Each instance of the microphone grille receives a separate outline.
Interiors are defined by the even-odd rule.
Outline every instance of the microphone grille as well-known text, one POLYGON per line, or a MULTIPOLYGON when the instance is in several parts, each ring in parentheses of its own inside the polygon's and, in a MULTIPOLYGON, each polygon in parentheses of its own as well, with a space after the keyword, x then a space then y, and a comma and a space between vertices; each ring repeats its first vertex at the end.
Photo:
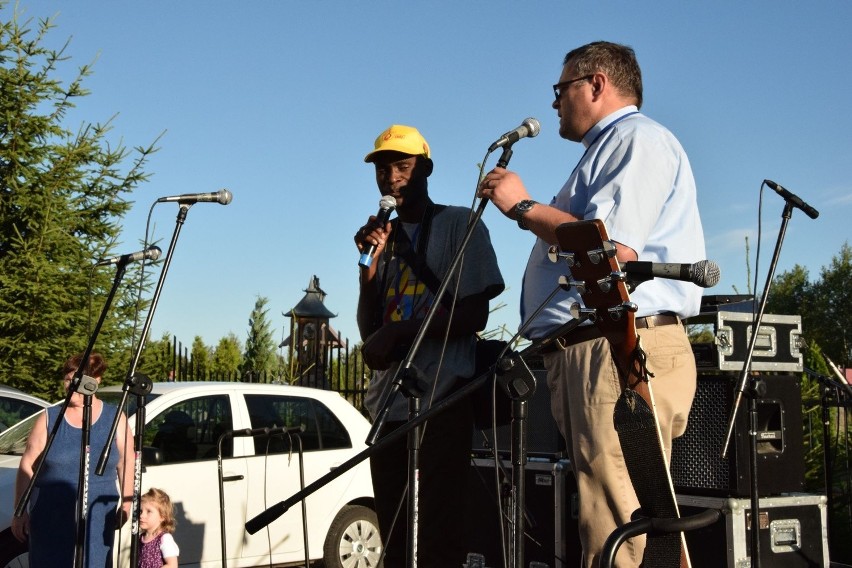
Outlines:
POLYGON ((380 209, 387 209, 391 210, 395 208, 397 204, 396 200, 393 196, 389 195, 384 195, 380 200, 379 205, 380 209))
POLYGON ((523 123, 527 128, 529 132, 528 137, 534 137, 538 135, 540 131, 540 124, 538 120, 532 117, 528 117, 523 123))
POLYGON ((719 282, 721 275, 720 267, 716 263, 709 260, 702 260, 695 264, 695 268, 696 284, 706 288, 715 286, 719 282))
POLYGON ((232 194, 229 190, 225 189, 221 189, 218 193, 218 202, 223 205, 229 204, 232 200, 232 194))

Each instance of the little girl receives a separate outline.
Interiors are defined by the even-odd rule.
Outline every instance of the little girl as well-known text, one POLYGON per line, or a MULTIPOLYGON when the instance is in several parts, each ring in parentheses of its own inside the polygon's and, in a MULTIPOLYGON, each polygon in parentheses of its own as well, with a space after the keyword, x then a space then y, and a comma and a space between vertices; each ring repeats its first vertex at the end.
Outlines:
POLYGON ((178 564, 179 549, 172 535, 175 528, 175 522, 172 503, 169 496, 163 491, 152 487, 141 498, 139 522, 141 532, 138 564, 138 568, 176 568, 178 564))

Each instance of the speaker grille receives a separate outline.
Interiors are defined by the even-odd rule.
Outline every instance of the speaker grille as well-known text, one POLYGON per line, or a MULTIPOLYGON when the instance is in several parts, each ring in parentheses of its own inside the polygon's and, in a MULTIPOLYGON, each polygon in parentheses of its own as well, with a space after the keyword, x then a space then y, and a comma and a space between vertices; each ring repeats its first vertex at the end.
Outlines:
POLYGON ((699 380, 689 419, 689 425, 684 435, 673 441, 671 471, 674 487, 690 487, 722 490, 726 491, 731 485, 731 473, 729 464, 720 458, 722 447, 727 429, 727 422, 732 404, 731 389, 729 382, 720 378, 714 380, 699 380))
MULTIPOLYGON (((735 496, 748 496, 751 492, 750 457, 751 453, 748 423, 749 398, 742 398, 726 458, 722 459, 721 454, 733 405, 736 377, 729 375, 699 375, 696 393, 685 434, 673 442, 671 473, 675 489, 681 493, 735 496)), ((761 497, 804 490, 803 440, 800 380, 794 375, 764 375, 753 378, 765 385, 765 393, 756 400, 757 421, 758 425, 757 462, 758 491, 761 497)))

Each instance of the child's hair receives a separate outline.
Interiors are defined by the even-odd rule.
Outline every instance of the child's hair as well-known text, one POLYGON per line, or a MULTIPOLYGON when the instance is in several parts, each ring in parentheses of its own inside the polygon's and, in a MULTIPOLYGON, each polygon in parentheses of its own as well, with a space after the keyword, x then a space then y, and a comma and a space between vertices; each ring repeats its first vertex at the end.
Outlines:
POLYGON ((141 498, 141 502, 152 501, 156 506, 162 518, 162 522, 161 527, 164 532, 173 533, 175 529, 176 523, 174 516, 173 507, 170 497, 166 492, 156 488, 150 488, 141 498))

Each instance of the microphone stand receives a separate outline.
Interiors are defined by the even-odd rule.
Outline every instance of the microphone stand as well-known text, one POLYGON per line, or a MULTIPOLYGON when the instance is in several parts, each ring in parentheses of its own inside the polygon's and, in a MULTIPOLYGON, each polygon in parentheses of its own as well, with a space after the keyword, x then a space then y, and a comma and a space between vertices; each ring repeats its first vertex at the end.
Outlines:
POLYGON ((284 514, 296 503, 301 501, 387 446, 407 435, 411 429, 421 425, 450 406, 469 396, 487 380, 490 375, 489 371, 472 380, 451 395, 432 404, 430 408, 412 420, 385 435, 359 453, 332 469, 328 473, 309 484, 303 490, 296 493, 289 498, 270 507, 245 523, 246 531, 250 534, 254 534, 284 514))
MULTIPOLYGON (((381 450, 405 436, 414 428, 423 424, 431 418, 468 397, 479 388, 495 373, 502 388, 516 378, 510 374, 516 363, 505 363, 502 357, 485 372, 470 381, 450 395, 436 402, 412 420, 385 435, 354 456, 350 458, 287 499, 268 508, 245 523, 248 534, 254 534, 277 519, 293 506, 381 450)), ((561 329, 551 337, 528 347, 519 353, 514 353, 509 357, 514 360, 534 355, 551 342, 565 333, 565 329, 561 329)), ((525 387, 516 385, 510 388, 521 393, 525 387)), ((575 327, 583 320, 569 322, 575 327)))
MULTIPOLYGON (((852 408, 852 389, 845 381, 839 371, 830 358, 823 354, 832 371, 837 375, 837 379, 819 373, 805 366, 804 372, 819 382, 821 395, 820 399, 821 407, 823 454, 824 480, 828 511, 833 511, 834 501, 832 488, 834 484, 833 461, 830 449, 830 406, 837 407, 839 414, 842 409, 852 408)), ((833 542, 834 525, 830 514, 827 518, 827 525, 828 542, 833 542)))
POLYGON ((528 401, 534 396, 537 381, 523 359, 501 358, 498 362, 499 368, 503 373, 500 383, 512 400, 511 421, 510 425, 512 469, 512 498, 509 503, 511 524, 509 535, 511 567, 523 567, 525 546, 524 540, 526 489, 525 473, 527 461, 526 447, 527 433, 528 401))
POLYGON ((751 484, 751 515, 752 523, 750 528, 751 556, 751 567, 760 568, 759 515, 759 488, 757 470, 757 434, 758 426, 757 399, 761 395, 759 386, 749 379, 749 375, 753 354, 778 261, 787 226, 792 215, 793 204, 787 199, 782 214, 782 221, 756 318, 754 322, 745 360, 738 379, 735 398, 732 411, 730 415, 726 438, 721 454, 722 460, 726 458, 741 400, 746 395, 749 399, 749 440, 750 456, 749 467, 751 484))
MULTIPOLYGON (((420 399, 423 394, 420 381, 416 373, 412 376, 412 363, 437 311, 429 309, 405 357, 397 369, 384 402, 369 432, 366 444, 371 445, 375 444, 384 425, 393 402, 401 388, 409 400, 409 424, 420 415, 420 399)), ((409 456, 407 501, 408 507, 408 556, 410 568, 416 568, 419 470, 420 441, 423 433, 418 421, 415 427, 410 431, 408 439, 409 456)), ((469 221, 466 232, 436 293, 432 305, 439 305, 462 260, 472 234, 481 217, 488 202, 487 198, 482 198, 475 212, 469 221)), ((505 168, 512 156, 511 143, 502 149, 504 150, 496 166, 505 168)))
MULTIPOLYGON (((140 336, 139 342, 131 362, 122 390, 122 396, 118 406, 119 410, 111 427, 109 441, 115 437, 120 417, 130 392, 136 394, 137 406, 135 421, 134 444, 134 482, 131 512, 131 535, 130 566, 138 565, 139 544, 139 506, 141 495, 142 461, 142 448, 144 441, 145 415, 145 395, 150 393, 153 385, 147 378, 136 373, 137 368, 149 331, 180 232, 185 221, 189 209, 193 203, 180 202, 175 227, 162 268, 140 336)), ((103 475, 111 450, 111 443, 107 442, 104 448, 96 469, 97 475, 103 475)))
MULTIPOLYGON (((529 384, 535 385, 535 379, 531 376, 527 379, 521 376, 522 384, 516 382, 517 377, 511 374, 516 367, 516 361, 520 361, 525 369, 523 358, 534 355, 591 318, 587 313, 579 312, 577 318, 569 321, 547 338, 535 342, 521 352, 511 354, 508 364, 504 356, 511 341, 506 346, 496 362, 487 370, 447 397, 436 402, 426 411, 397 429, 390 432, 348 460, 330 471, 287 499, 274 505, 247 521, 245 527, 248 534, 254 534, 273 522, 289 510, 296 503, 303 502, 306 498, 353 468, 376 453, 407 435, 410 431, 426 422, 432 417, 471 395, 493 376, 509 396, 529 390, 529 384)), ((516 338, 535 318, 560 288, 558 286, 517 333, 516 338)), ((523 535, 523 518, 521 514, 520 520, 516 519, 516 529, 513 535, 519 538, 523 535)), ((522 511, 523 507, 519 503, 514 510, 522 511)), ((524 439, 519 428, 518 440, 524 439)), ((517 544, 513 550, 520 550, 517 544)))
MULTIPOLYGON (((461 401, 466 399, 493 377, 509 396, 516 394, 523 394, 535 380, 532 376, 525 377, 514 372, 526 368, 524 358, 534 355, 590 318, 587 314, 580 313, 578 319, 570 320, 547 338, 536 341, 521 352, 504 357, 509 344, 495 363, 486 371, 446 397, 434 403, 424 412, 405 424, 382 437, 357 454, 328 472, 285 500, 271 506, 245 523, 246 532, 253 535, 276 520, 297 503, 302 502, 307 498, 376 453, 406 436, 414 429, 426 423, 429 419, 461 401)), ((523 535, 523 515, 514 520, 516 528, 512 535, 520 539, 523 535)), ((522 511, 523 507, 519 499, 513 508, 514 511, 522 511)), ((522 551, 522 547, 515 543, 513 551, 522 551)), ((514 566, 521 566, 516 557, 514 566)), ((547 305, 547 299, 541 306, 547 305)), ((523 439, 520 433, 517 439, 523 439)), ((527 323, 534 319, 534 314, 527 323)))
MULTIPOLYGON (((236 437, 249 437, 264 436, 268 437, 287 435, 291 452, 292 452, 294 435, 298 444, 300 487, 303 491, 305 487, 304 472, 303 445, 300 434, 305 430, 300 426, 296 428, 278 427, 268 427, 253 429, 230 430, 222 433, 217 439, 217 459, 219 502, 219 512, 221 551, 221 562, 222 568, 227 568, 226 537, 224 482, 241 478, 243 476, 232 476, 225 479, 223 469, 223 441, 227 439, 232 440, 236 437)), ((310 567, 306 502, 302 500, 302 519, 303 541, 306 567, 310 567)))
MULTIPOLYGON (((33 473, 18 503, 14 513, 17 518, 22 516, 30 498, 36 482, 41 472, 45 456, 49 453, 74 393, 78 392, 83 395, 84 399, 80 452, 80 462, 75 513, 76 525, 75 536, 74 567, 81 568, 85 563, 88 511, 88 486, 90 459, 91 408, 92 404, 92 397, 97 390, 98 384, 94 378, 84 375, 84 371, 119 285, 124 276, 129 259, 123 256, 118 262, 116 273, 112 286, 79 365, 73 377, 61 409, 48 437, 40 459, 36 460, 33 473)), ((107 440, 107 446, 111 444, 113 434, 107 440)))

